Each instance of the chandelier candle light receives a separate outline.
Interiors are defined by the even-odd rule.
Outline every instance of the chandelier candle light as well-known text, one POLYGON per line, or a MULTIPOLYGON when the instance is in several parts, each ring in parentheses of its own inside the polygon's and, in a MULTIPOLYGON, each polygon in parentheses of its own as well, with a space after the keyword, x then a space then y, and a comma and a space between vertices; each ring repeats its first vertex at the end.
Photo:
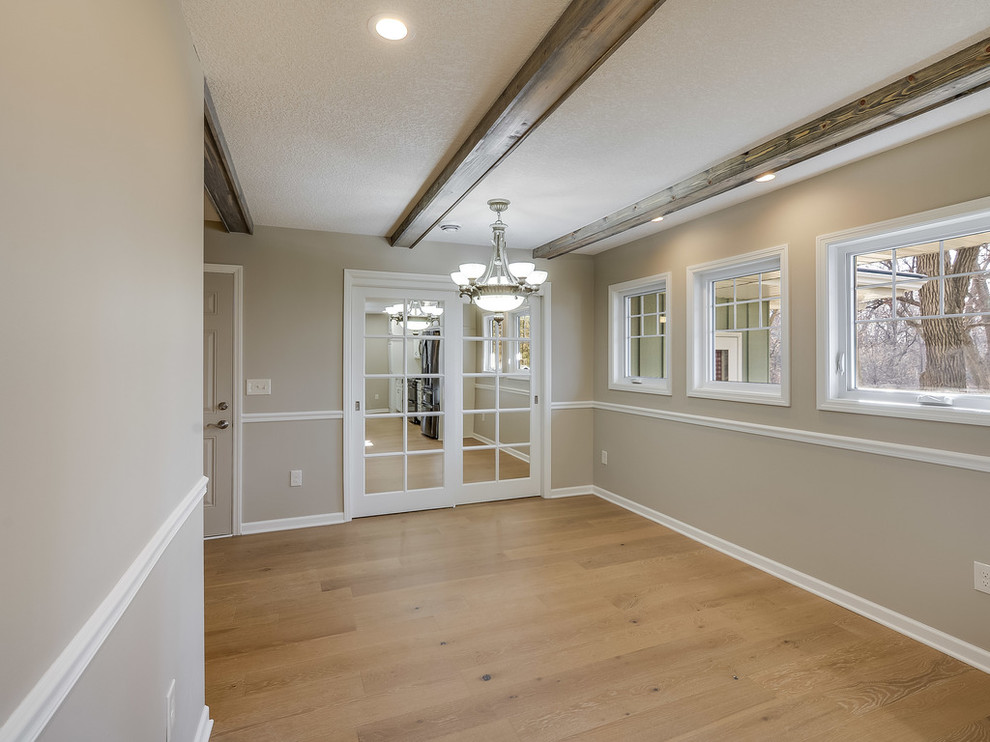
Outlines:
POLYGON ((388 315, 390 320, 402 328, 403 321, 409 332, 417 333, 426 329, 433 325, 443 313, 443 308, 433 303, 413 300, 406 307, 402 302, 385 308, 384 312, 388 315))
POLYGON ((477 263, 461 263, 458 270, 450 274, 452 280, 458 285, 460 296, 469 298, 482 310, 495 313, 495 322, 503 322, 505 312, 518 308, 528 296, 539 292, 541 284, 549 277, 547 271, 537 270, 532 262, 507 263, 505 255, 505 225, 501 218, 501 213, 508 209, 509 203, 508 199, 492 199, 487 202, 490 209, 496 213, 496 222, 491 225, 493 253, 488 265, 477 263))

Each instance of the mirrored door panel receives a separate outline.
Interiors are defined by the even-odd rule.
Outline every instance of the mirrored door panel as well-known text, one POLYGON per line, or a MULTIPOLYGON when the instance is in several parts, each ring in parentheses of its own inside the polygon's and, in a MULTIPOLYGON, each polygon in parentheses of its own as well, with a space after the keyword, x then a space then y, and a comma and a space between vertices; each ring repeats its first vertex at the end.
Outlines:
POLYGON ((352 330, 356 354, 351 366, 360 369, 359 382, 361 398, 354 408, 364 444, 356 454, 361 458, 358 483, 356 515, 417 510, 454 503, 444 484, 450 479, 451 455, 446 439, 446 384, 450 375, 446 355, 446 311, 451 298, 411 292, 383 292, 379 295, 367 289, 354 297, 352 308, 352 330))
POLYGON ((472 304, 463 306, 462 372, 463 376, 463 458, 462 477, 464 502, 519 496, 536 482, 531 464, 532 435, 537 418, 533 390, 533 368, 537 359, 532 334, 534 312, 539 312, 533 301, 527 301, 519 309, 505 314, 503 319, 472 304))

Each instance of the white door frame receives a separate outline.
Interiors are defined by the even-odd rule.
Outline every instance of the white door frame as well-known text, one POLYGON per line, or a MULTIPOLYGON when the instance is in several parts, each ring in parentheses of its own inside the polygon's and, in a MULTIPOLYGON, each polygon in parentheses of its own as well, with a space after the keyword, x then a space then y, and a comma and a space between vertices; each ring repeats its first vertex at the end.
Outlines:
MULTIPOLYGON (((233 345, 233 397, 231 401, 233 405, 232 430, 233 453, 231 530, 233 535, 241 535, 242 529, 242 419, 243 393, 244 384, 242 376, 243 296, 243 266, 235 265, 204 263, 203 269, 204 273, 232 274, 234 283, 234 322, 233 345)), ((224 538, 224 535, 212 538, 224 538)))
POLYGON ((539 386, 539 401, 541 424, 541 462, 540 495, 544 498, 550 498, 552 494, 551 425, 551 296, 552 284, 548 281, 542 285, 540 293, 541 298, 540 358, 541 364, 539 386))
MULTIPOLYGON (((352 469, 359 462, 351 461, 347 436, 352 434, 354 419, 353 401, 355 392, 352 388, 351 374, 346 364, 353 340, 351 309, 354 288, 409 289, 450 292, 454 287, 448 275, 417 274, 351 269, 344 269, 344 281, 342 351, 344 434, 342 464, 344 521, 350 521, 352 516, 350 484, 352 480, 352 469)), ((541 429, 541 454, 540 495, 545 498, 551 496, 551 424, 551 332, 551 285, 548 281, 542 286, 541 328, 541 364, 539 398, 541 429)))

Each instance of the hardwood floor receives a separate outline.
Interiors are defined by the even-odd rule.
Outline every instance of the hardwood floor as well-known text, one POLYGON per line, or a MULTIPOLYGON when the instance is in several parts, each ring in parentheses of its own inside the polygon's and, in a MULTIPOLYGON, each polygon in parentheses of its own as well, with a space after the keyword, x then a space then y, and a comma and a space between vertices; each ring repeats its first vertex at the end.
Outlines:
POLYGON ((747 740, 949 742, 990 740, 990 677, 958 661, 590 495, 562 500, 531 499, 364 519, 341 525, 206 542, 207 702, 216 721, 213 742, 420 741, 518 742, 527 740, 696 741, 747 740))

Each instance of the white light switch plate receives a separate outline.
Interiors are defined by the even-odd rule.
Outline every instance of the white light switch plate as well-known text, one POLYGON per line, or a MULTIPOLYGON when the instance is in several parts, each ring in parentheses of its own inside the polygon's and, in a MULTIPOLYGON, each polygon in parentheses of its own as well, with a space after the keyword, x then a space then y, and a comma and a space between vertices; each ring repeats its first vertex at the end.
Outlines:
POLYGON ((290 470, 290 487, 302 486, 303 482, 303 475, 302 470, 290 470))
POLYGON ((271 395, 271 379, 248 379, 246 383, 246 395, 271 395))

